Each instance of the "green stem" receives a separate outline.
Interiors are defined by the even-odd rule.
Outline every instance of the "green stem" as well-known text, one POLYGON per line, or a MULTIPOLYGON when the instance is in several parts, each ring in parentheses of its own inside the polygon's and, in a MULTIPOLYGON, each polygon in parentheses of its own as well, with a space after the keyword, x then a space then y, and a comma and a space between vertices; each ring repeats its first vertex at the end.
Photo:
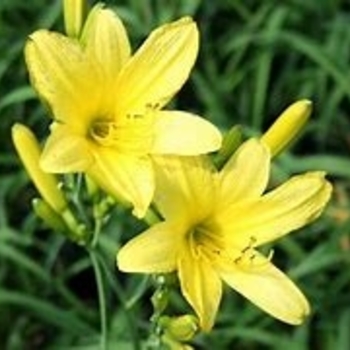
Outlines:
POLYGON ((97 245, 100 233, 102 229, 103 223, 103 219, 100 217, 95 217, 95 225, 93 234, 92 239, 90 245, 93 250, 96 245, 97 245))
POLYGON ((163 313, 166 309, 168 305, 169 299, 169 291, 167 283, 167 279, 165 275, 161 274, 156 276, 155 277, 156 288, 154 293, 151 298, 151 300, 153 307, 153 314, 151 317, 151 326, 152 324, 151 331, 149 337, 149 346, 153 349, 157 349, 161 346, 162 342, 162 336, 161 338, 163 332, 162 327, 160 323, 161 318, 163 317, 163 313))
POLYGON ((103 269, 108 282, 113 291, 120 302, 124 310, 127 323, 128 323, 131 336, 133 344, 133 348, 136 350, 140 350, 141 348, 138 331, 136 326, 137 322, 136 322, 135 318, 129 310, 132 306, 131 304, 127 302, 127 298, 123 288, 113 274, 101 256, 99 258, 102 270, 103 269))
POLYGON ((106 305, 104 285, 101 270, 94 250, 90 249, 88 251, 92 264, 95 276, 98 295, 99 303, 100 314, 101 330, 101 350, 107 350, 107 320, 106 305))

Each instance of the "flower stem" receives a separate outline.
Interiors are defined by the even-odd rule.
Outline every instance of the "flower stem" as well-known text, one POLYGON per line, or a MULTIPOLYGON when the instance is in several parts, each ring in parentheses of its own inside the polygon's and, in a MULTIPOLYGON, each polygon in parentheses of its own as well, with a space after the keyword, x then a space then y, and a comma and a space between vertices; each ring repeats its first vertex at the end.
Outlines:
POLYGON ((107 322, 106 303, 104 285, 101 270, 96 256, 96 252, 92 249, 88 250, 95 276, 98 296, 99 302, 100 315, 101 331, 101 350, 107 350, 107 322))

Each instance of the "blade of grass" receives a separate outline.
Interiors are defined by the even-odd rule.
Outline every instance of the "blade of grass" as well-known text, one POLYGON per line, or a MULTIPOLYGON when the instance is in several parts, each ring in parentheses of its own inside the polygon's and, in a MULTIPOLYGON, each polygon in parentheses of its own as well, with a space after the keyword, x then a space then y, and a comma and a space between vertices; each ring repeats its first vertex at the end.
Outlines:
POLYGON ((32 313, 42 320, 52 325, 57 327, 61 330, 73 334, 80 335, 88 333, 92 334, 95 333, 95 329, 90 325, 84 321, 76 317, 74 312, 63 310, 49 302, 23 293, 11 290, 1 289, 0 292, 0 304, 13 305, 18 307, 23 310, 24 309, 32 313))

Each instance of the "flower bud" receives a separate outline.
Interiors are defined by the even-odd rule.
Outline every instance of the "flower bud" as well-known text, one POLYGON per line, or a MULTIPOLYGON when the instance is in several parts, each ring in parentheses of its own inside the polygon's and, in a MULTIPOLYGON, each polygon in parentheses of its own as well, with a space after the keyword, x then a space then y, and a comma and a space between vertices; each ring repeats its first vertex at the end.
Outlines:
POLYGON ((165 332, 175 340, 180 342, 184 342, 189 341, 194 337, 197 332, 199 328, 198 323, 198 319, 193 315, 183 315, 178 317, 172 317, 167 320, 165 328, 165 332))
POLYGON ((161 337, 161 339, 164 346, 165 344, 166 349, 173 350, 194 350, 194 349, 191 345, 183 343, 176 341, 170 337, 165 334, 161 337))
POLYGON ((308 100, 301 100, 296 102, 291 105, 282 113, 271 127, 262 135, 261 139, 269 148, 271 152, 271 157, 275 156, 279 153, 291 143, 296 137, 300 132, 308 120, 311 113, 312 107, 312 102, 308 100))
POLYGON ((52 207, 45 201, 41 199, 37 198, 35 198, 32 203, 35 214, 42 219, 49 228, 53 230, 58 232, 65 233, 67 232, 67 227, 64 221, 60 215, 52 209, 52 207))
POLYGON ((218 170, 219 170, 223 167, 230 157, 234 154, 237 149, 242 143, 243 142, 241 129, 240 126, 236 125, 231 128, 224 137, 223 140, 222 145, 217 154, 215 155, 214 162, 218 170))
POLYGON ((155 311, 155 314, 160 314, 164 311, 168 304, 169 298, 169 293, 168 289, 162 289, 157 289, 152 296, 151 299, 152 304, 155 311))
POLYGON ((64 19, 65 29, 67 36, 75 38, 79 38, 84 22, 86 14, 86 0, 64 0, 63 3, 64 15, 64 19))
POLYGON ((59 189, 57 178, 52 174, 47 173, 42 170, 39 165, 39 160, 41 151, 40 146, 35 136, 29 128, 21 124, 15 124, 12 128, 12 138, 18 154, 27 172, 34 183, 39 193, 52 209, 58 213, 62 212, 67 207, 67 203, 62 192, 59 189))
POLYGON ((86 244, 88 236, 85 226, 77 222, 71 211, 67 208, 61 213, 57 213, 47 202, 39 198, 35 198, 32 203, 35 214, 42 219, 47 226, 54 231, 61 233, 76 243, 82 245, 86 244))

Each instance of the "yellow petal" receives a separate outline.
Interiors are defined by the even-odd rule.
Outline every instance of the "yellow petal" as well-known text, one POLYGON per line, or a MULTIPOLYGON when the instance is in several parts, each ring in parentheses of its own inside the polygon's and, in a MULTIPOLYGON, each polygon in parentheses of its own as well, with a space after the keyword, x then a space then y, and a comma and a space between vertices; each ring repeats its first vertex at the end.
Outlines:
POLYGON ((175 218, 182 218, 188 221, 189 225, 197 223, 210 213, 215 202, 215 173, 208 160, 205 156, 191 157, 184 157, 168 156, 166 157, 154 157, 156 178, 156 189, 154 201, 162 214, 166 219, 175 218))
MULTIPOLYGON (((103 73, 104 79, 115 80, 121 69, 130 57, 130 46, 127 33, 122 22, 115 12, 111 10, 103 8, 102 4, 97 4, 90 13, 85 26, 81 39, 85 47, 87 54, 93 59, 97 61, 103 73)), ((112 93, 109 91, 105 93, 112 93)))
POLYGON ((212 267, 209 261, 203 256, 194 256, 196 247, 192 251, 189 246, 183 248, 179 257, 178 264, 178 270, 181 290, 186 299, 193 308, 198 316, 200 321, 200 325, 203 330, 208 331, 211 329, 214 323, 221 298, 222 292, 222 283, 217 273, 212 267))
POLYGON ((257 246, 274 240, 315 220, 321 213, 330 198, 331 192, 331 186, 324 178, 324 174, 320 172, 311 172, 303 175, 295 176, 281 186, 257 200, 240 204, 231 207, 220 219, 225 231, 225 239, 232 244, 246 247, 251 244, 257 246))
POLYGON ((152 108, 158 109, 165 105, 182 86, 187 79, 191 70, 197 55, 198 49, 198 31, 196 25, 191 19, 186 17, 178 21, 164 25, 153 31, 144 43, 123 69, 117 83, 117 89, 115 94, 118 98, 116 110, 118 114, 128 114, 126 113, 144 114, 145 110, 152 108))
POLYGON ((153 170, 151 162, 147 157, 140 157, 122 154, 112 148, 102 147, 95 148, 95 162, 87 171, 88 175, 101 187, 109 194, 120 200, 130 202, 134 207, 134 215, 140 218, 144 216, 153 198, 155 184, 153 170))
POLYGON ((255 139, 250 139, 241 146, 225 165, 220 172, 220 206, 221 210, 230 205, 237 203, 238 201, 247 200, 253 198, 258 198, 266 188, 269 176, 270 166, 270 158, 268 150, 262 143, 255 139))
POLYGON ((289 278, 266 259, 256 254, 256 259, 251 261, 251 267, 247 266, 240 268, 231 264, 227 269, 223 269, 220 273, 221 278, 230 286, 260 308, 274 317, 282 321, 293 325, 297 325, 303 322, 305 318, 310 312, 308 303, 304 296, 301 292, 289 278))
POLYGON ((184 234, 183 227, 177 223, 163 222, 153 226, 145 232, 134 238, 121 248, 117 255, 117 265, 120 270, 126 272, 151 273, 166 273, 174 271, 176 268, 176 259, 178 252, 179 243, 184 234))
POLYGON ((40 30, 31 35, 25 47, 25 56, 32 83, 39 94, 50 106, 56 119, 71 125, 84 134, 96 110, 104 90, 100 88, 103 84, 98 75, 94 66, 86 58, 78 41, 64 36, 57 33, 44 30, 40 30))
POLYGON ((211 152, 217 150, 221 145, 222 137, 219 131, 214 125, 202 118, 188 113, 177 111, 162 111, 155 114, 154 129, 154 141, 151 153, 158 154, 194 155, 211 152))
POLYGON ((58 124, 53 124, 50 135, 46 142, 40 161, 40 164, 43 170, 52 173, 64 173, 85 172, 93 162, 93 156, 90 150, 88 142, 86 139, 77 134, 70 128, 64 125, 58 124))

